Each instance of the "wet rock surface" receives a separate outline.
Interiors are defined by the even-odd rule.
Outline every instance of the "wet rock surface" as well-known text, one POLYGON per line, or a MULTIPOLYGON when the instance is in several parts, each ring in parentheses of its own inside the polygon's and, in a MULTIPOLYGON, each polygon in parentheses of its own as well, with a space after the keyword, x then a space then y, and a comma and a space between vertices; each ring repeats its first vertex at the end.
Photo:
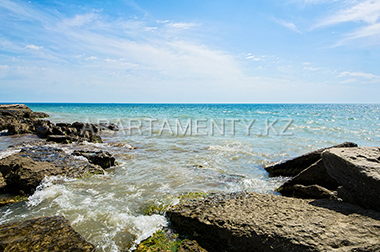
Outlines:
POLYGON ((367 210, 351 204, 327 199, 313 200, 308 200, 279 196, 242 192, 238 193, 217 195, 201 200, 196 200, 177 205, 168 211, 168 215, 173 226, 176 230, 193 237, 198 241, 200 245, 209 251, 380 251, 380 213, 372 210, 367 210))
POLYGON ((178 252, 207 252, 207 250, 203 249, 195 240, 191 240, 185 239, 187 240, 182 241, 180 246, 177 251, 178 252))
POLYGON ((46 176, 55 176, 59 175, 74 178, 83 177, 89 174, 103 174, 104 170, 100 166, 89 163, 86 159, 73 156, 65 153, 62 149, 42 145, 40 146, 26 147, 22 148, 20 152, 1 159, 0 160, 0 173, 3 175, 6 185, 3 189, 5 190, 16 191, 22 190, 26 193, 32 193, 36 188, 46 176))
POLYGON ((80 150, 75 150, 71 155, 76 156, 82 156, 89 160, 92 164, 95 164, 100 166, 104 169, 110 168, 110 167, 115 165, 115 159, 109 152, 103 151, 80 150))
POLYGON ((0 251, 46 251, 78 251, 89 252, 95 251, 95 246, 88 242, 70 226, 70 224, 68 220, 61 216, 55 216, 51 217, 42 217, 21 222, 11 223, 0 225, 0 251))
POLYGON ((342 186, 338 190, 338 196, 344 200, 364 207, 374 209, 380 212, 380 148, 374 147, 358 147, 356 148, 337 148, 324 151, 322 154, 323 159, 326 169, 330 176, 337 180, 342 186))
POLYGON ((357 147, 357 144, 350 142, 346 142, 339 145, 334 146, 317 150, 294 158, 289 160, 284 161, 270 166, 265 167, 265 169, 269 174, 271 176, 294 176, 298 174, 307 168, 321 159, 321 155, 323 151, 332 148, 346 147, 347 148, 353 147, 357 147))

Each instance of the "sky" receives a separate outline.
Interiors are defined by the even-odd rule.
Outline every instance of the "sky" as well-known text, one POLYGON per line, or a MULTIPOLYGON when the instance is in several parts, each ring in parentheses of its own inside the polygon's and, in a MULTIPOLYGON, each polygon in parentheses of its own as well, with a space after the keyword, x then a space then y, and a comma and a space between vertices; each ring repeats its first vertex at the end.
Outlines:
POLYGON ((0 102, 78 102, 109 103, 380 103, 380 0, 276 0, 234 1, 218 0, 160 1, 152 0, 74 1, 70 0, 28 1, 0 0, 0 102))

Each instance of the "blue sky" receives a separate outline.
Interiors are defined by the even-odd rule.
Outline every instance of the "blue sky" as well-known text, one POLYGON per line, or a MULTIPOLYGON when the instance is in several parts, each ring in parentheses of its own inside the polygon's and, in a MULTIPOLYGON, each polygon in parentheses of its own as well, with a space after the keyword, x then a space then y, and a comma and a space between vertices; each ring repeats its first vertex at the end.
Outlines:
POLYGON ((199 1, 136 1, 127 0, 121 1, 18 1, 0 0, 0 102, 120 102, 124 103, 143 102, 297 103, 378 103, 380 91, 380 0, 315 0, 199 1))

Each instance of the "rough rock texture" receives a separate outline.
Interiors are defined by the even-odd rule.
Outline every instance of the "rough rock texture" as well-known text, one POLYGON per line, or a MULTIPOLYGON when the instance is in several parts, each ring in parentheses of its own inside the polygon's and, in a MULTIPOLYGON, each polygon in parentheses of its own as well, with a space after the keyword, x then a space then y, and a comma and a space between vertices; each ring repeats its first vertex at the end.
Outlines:
POLYGON ((269 174, 271 176, 294 176, 301 172, 308 167, 316 162, 321 159, 321 154, 324 150, 332 148, 345 147, 357 147, 357 144, 349 142, 345 142, 345 143, 338 145, 330 147, 317 150, 303 155, 292 159, 275 164, 271 166, 265 167, 265 169, 269 174))
POLYGON ((320 198, 325 196, 328 198, 330 198, 329 194, 325 194, 323 191, 327 192, 327 191, 331 190, 335 191, 339 185, 336 180, 332 178, 327 172, 322 159, 320 159, 315 163, 310 166, 294 177, 283 184, 278 190, 282 195, 289 196, 303 197, 310 198, 315 190, 310 191, 311 187, 309 187, 314 185, 314 188, 321 192, 316 194, 316 198, 320 198), (299 185, 305 186, 301 188, 299 185))
POLYGON ((59 175, 76 178, 86 176, 89 174, 103 174, 104 170, 100 166, 89 163, 87 160, 79 159, 65 153, 63 150, 55 148, 43 146, 39 146, 35 147, 24 147, 19 153, 0 159, 0 171, 4 178, 7 185, 4 189, 18 192, 22 190, 26 193, 32 193, 35 189, 46 176, 59 175))
POLYGON ((325 188, 315 184, 313 185, 309 185, 307 186, 299 184, 296 184, 289 187, 289 191, 287 192, 291 191, 292 192, 291 196, 289 193, 285 196, 290 196, 307 199, 320 199, 324 198, 331 199, 338 199, 337 194, 336 196, 336 191, 331 191, 325 188))
POLYGON ((0 251, 15 252, 23 251, 27 252, 40 251, 44 251, 48 252, 55 251, 59 252, 62 251, 82 251, 86 252, 95 251, 95 246, 88 242, 70 226, 70 224, 68 220, 61 216, 55 216, 53 217, 43 217, 29 220, 22 222, 4 224, 0 226, 0 251))
POLYGON ((6 183, 4 178, 1 172, 0 173, 0 189, 4 188, 7 184, 6 183))
POLYGON ((208 251, 204 249, 194 240, 189 240, 187 239, 183 241, 182 242, 180 246, 177 251, 178 252, 206 252, 208 251))
POLYGON ((374 209, 380 212, 380 148, 372 147, 358 147, 356 148, 339 148, 327 150, 322 153, 323 160, 328 173, 342 185, 342 188, 339 188, 338 192, 338 196, 344 200, 368 208, 374 209))
POLYGON ((76 150, 72 153, 72 155, 77 156, 82 156, 86 158, 92 163, 100 166, 104 169, 110 168, 110 167, 115 165, 115 158, 108 152, 104 151, 76 150))
POLYGON ((210 251, 380 251, 380 213, 372 210, 367 210, 351 204, 327 199, 313 200, 306 200, 273 195, 267 195, 255 193, 246 193, 242 192, 209 197, 203 200, 196 200, 178 205, 170 209, 167 213, 174 228, 178 231, 194 237, 200 245, 210 251))

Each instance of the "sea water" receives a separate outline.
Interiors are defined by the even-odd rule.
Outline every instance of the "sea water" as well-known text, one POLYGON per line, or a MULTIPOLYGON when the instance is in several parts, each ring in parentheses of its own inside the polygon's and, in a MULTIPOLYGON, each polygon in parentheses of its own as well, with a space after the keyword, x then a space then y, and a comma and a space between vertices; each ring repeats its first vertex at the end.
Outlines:
MULTIPOLYGON (((118 132, 105 131, 101 133, 104 143, 100 144, 87 143, 63 145, 66 152, 70 153, 73 148, 105 150, 114 155, 119 165, 109 168, 105 175, 98 175, 82 179, 69 179, 61 177, 54 177, 46 179, 28 201, 0 208, 0 224, 42 216, 63 215, 70 221, 75 230, 96 246, 99 251, 127 251, 134 248, 138 243, 166 225, 167 221, 165 217, 157 214, 145 215, 143 209, 152 204, 176 204, 179 194, 190 192, 230 192, 244 190, 272 194, 287 178, 282 177, 270 178, 263 167, 314 150, 348 141, 354 142, 362 146, 380 146, 380 104, 337 104, 26 104, 34 111, 48 112, 51 122, 69 122, 114 123, 120 127, 118 132)), ((20 149, 5 149, 8 145, 25 140, 33 140, 35 136, 0 136, 0 159, 20 149)))

